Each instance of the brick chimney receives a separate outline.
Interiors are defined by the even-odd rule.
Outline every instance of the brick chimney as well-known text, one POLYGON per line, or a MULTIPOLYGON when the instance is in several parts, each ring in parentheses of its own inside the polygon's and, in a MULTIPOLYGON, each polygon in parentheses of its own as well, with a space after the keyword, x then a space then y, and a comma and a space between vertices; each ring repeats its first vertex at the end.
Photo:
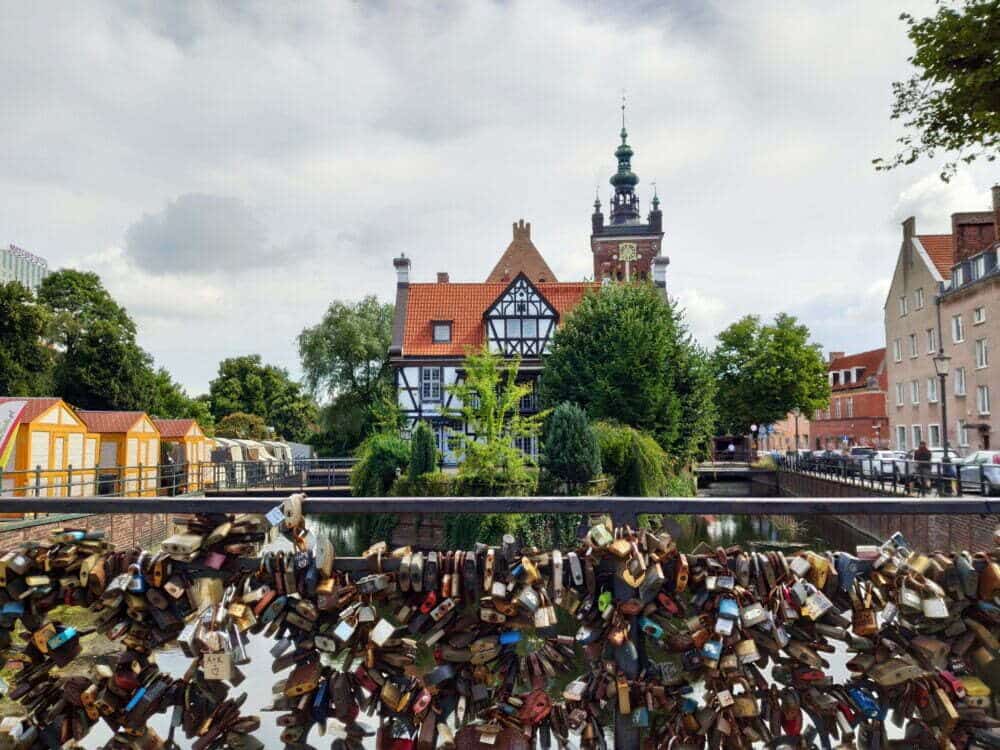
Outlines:
POLYGON ((397 274, 397 286, 403 286, 408 285, 410 267, 412 262, 402 254, 393 260, 393 264, 397 274))
POLYGON ((833 363, 837 359, 843 358, 846 353, 842 351, 831 351, 829 354, 829 363, 833 363))
POLYGON ((449 283, 449 274, 446 272, 437 272, 437 284, 444 284, 449 283))
POLYGON ((521 240, 530 241, 530 236, 531 226, 530 222, 525 222, 522 218, 519 221, 513 224, 513 241, 521 240))

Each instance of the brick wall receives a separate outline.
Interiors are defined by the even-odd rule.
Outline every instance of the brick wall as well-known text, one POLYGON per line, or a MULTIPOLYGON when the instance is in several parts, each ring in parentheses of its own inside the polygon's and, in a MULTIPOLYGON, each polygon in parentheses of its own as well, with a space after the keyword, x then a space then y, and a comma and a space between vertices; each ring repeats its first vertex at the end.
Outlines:
POLYGON ((104 531, 108 540, 117 548, 141 547, 148 549, 158 544, 171 533, 171 514, 158 513, 154 514, 61 514, 30 521, 0 523, 0 550, 7 550, 27 541, 45 541, 51 532, 59 528, 68 528, 104 531))
MULTIPOLYGON (((842 521, 882 541, 899 530, 914 548, 925 551, 955 552, 963 549, 973 551, 993 548, 993 534, 1000 524, 1000 515, 941 515, 853 514, 840 517, 842 521)), ((818 477, 790 472, 780 472, 777 476, 777 490, 771 496, 812 497, 874 497, 891 495, 870 489, 818 477)), ((918 505, 921 500, 914 498, 913 502, 918 505)))

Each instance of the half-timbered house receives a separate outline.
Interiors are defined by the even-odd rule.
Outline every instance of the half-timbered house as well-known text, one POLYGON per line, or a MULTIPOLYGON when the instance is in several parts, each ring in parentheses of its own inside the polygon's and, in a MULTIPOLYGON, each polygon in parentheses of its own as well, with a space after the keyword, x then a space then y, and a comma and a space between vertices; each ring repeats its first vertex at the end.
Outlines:
MULTIPOLYGON (((515 224, 513 241, 486 282, 452 283, 447 274, 439 274, 436 283, 411 283, 409 258, 401 257, 393 261, 397 272, 397 292, 392 346, 390 352, 400 406, 412 427, 416 420, 426 420, 433 428, 446 465, 457 460, 448 439, 450 432, 467 428, 445 415, 461 407, 448 389, 463 377, 462 364, 467 353, 484 347, 507 358, 521 356, 520 379, 536 383, 541 366, 541 356, 547 351, 558 324, 586 293, 599 287, 593 282, 558 282, 530 239, 530 224, 521 221, 515 224)), ((526 414, 538 411, 537 392, 522 399, 521 411, 526 414)), ((536 440, 530 439, 520 446, 528 455, 537 455, 536 440)))

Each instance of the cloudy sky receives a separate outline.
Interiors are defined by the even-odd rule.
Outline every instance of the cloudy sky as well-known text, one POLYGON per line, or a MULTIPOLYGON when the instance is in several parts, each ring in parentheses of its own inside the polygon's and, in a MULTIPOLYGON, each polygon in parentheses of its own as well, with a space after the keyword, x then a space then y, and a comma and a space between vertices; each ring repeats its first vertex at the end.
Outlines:
POLYGON ((139 322, 141 343, 194 394, 205 389, 222 357, 254 352, 299 373, 295 335, 318 320, 331 300, 375 294, 388 301, 395 285, 391 259, 402 251, 411 257, 416 281, 446 269, 454 280, 483 280, 510 239, 511 223, 521 217, 532 222, 533 239, 562 281, 590 275, 589 218, 596 185, 606 204, 624 87, 644 212, 655 180, 663 203, 670 290, 683 304, 699 341, 710 346, 717 331, 743 314, 799 314, 826 349, 860 350, 883 344, 882 305, 899 244, 899 221, 915 213, 919 232, 947 231, 951 211, 986 209, 997 171, 977 166, 943 186, 932 162, 887 175, 872 171, 871 158, 889 152, 898 132, 888 118, 891 81, 907 76, 910 48, 898 12, 931 10, 931 3, 554 2, 436 3, 108 2, 5 4, 0 28, 0 244, 15 243, 61 265, 95 270, 139 322))

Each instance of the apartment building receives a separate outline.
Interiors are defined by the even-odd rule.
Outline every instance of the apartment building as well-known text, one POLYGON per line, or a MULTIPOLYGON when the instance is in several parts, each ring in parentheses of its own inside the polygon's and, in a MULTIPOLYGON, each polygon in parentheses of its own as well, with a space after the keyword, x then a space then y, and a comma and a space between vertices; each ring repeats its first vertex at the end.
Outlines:
POLYGON ((932 447, 942 446, 946 431, 948 442, 959 454, 996 445, 1000 421, 992 410, 992 400, 1000 397, 1000 363, 992 362, 993 349, 1000 340, 1000 269, 997 264, 997 251, 1000 244, 1000 185, 992 189, 992 211, 954 213, 950 234, 917 234, 915 217, 903 222, 903 240, 884 311, 887 353, 889 426, 893 447, 910 451, 924 440, 932 447), (944 394, 933 363, 939 350, 951 358, 944 394), (946 398, 948 425, 942 423, 942 404, 946 398))

